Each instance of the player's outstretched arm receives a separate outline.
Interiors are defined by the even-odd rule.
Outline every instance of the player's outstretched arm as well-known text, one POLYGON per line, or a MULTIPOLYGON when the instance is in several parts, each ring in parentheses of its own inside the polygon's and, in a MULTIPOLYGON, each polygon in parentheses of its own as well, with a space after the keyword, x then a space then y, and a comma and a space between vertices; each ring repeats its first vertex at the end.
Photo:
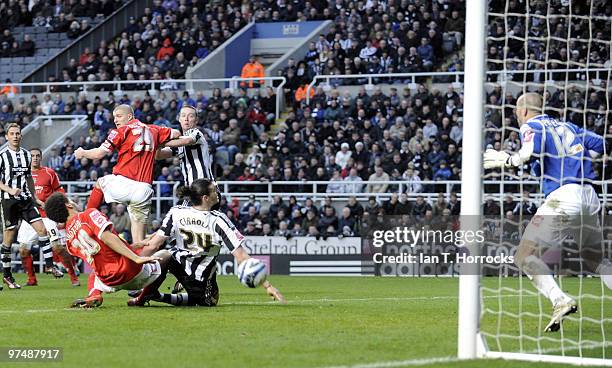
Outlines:
POLYGON ((172 149, 168 147, 164 147, 166 148, 161 148, 156 151, 155 159, 158 160, 164 160, 172 157, 172 149))
POLYGON ((142 256, 151 255, 155 253, 164 244, 168 237, 159 234, 158 232, 154 234, 150 235, 142 241, 131 244, 135 248, 144 248, 141 254, 142 256))
MULTIPOLYGON (((268 280, 263 282, 262 286, 266 291, 266 293, 274 299, 278 301, 282 304, 286 304, 285 298, 280 292, 280 291, 273 286, 268 280)), ((232 253, 236 259, 237 263, 240 264, 250 258, 249 254, 246 251, 242 246, 237 246, 232 252, 232 253)))
POLYGON ((144 256, 142 257, 137 255, 128 247, 124 243, 118 236, 107 230, 104 230, 100 238, 104 243, 114 251, 119 254, 131 260, 136 263, 140 264, 147 263, 151 263, 162 259, 160 257, 150 256, 144 256))
POLYGON ((75 152, 75 157, 78 161, 82 158, 87 158, 92 160, 97 159, 103 159, 109 152, 105 149, 103 147, 99 147, 87 150, 86 150, 81 147, 79 147, 75 152))
POLYGON ((177 147, 195 144, 201 138, 202 134, 196 127, 187 131, 181 136, 177 130, 173 130, 172 139, 164 144, 165 147, 177 147))
POLYGON ((273 298, 275 300, 281 303, 282 304, 286 304, 286 301, 284 297, 277 288, 275 288, 267 279, 262 285, 262 287, 266 290, 267 294, 273 298))

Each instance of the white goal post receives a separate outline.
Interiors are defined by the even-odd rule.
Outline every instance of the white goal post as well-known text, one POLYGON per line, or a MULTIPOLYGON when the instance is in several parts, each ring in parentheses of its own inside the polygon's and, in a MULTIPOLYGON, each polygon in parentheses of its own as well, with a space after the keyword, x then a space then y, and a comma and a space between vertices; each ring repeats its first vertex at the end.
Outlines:
MULTIPOLYGON (((464 125, 462 161, 462 175, 461 230, 478 230, 483 213, 482 206, 484 189, 482 160, 485 123, 485 91, 487 60, 486 49, 488 0, 466 0, 466 7, 464 98, 464 125)), ((567 349, 562 341, 560 351, 540 348, 540 341, 547 338, 539 336, 531 339, 539 346, 537 350, 516 349, 520 351, 501 351, 495 346, 487 346, 487 339, 481 333, 481 319, 484 307, 481 271, 474 265, 462 265, 459 281, 458 325, 458 348, 457 355, 459 359, 487 358, 582 365, 612 366, 612 354, 609 348, 612 344, 603 330, 606 323, 609 329, 611 319, 603 317, 603 300, 610 301, 610 296, 601 296, 602 314, 601 329, 604 340, 594 357, 582 354, 583 349, 588 349, 593 347, 579 345, 589 343, 581 335, 576 347, 567 349)), ((518 282, 522 299, 524 293, 534 298, 538 293, 521 288, 534 290, 525 276, 525 281, 518 282)), ((472 254, 477 254, 480 250, 478 244, 466 244, 466 250, 472 254)), ((546 74, 542 85, 545 89, 551 78, 546 74)), ((520 312, 516 316, 519 320, 529 313, 520 312)), ((562 331, 554 338, 566 339, 562 331)), ((610 94, 610 76, 606 88, 610 94)), ((527 7, 536 0, 526 0, 527 7)), ((575 328, 582 328, 582 320, 579 325, 574 323, 575 328)), ((589 82, 589 73, 585 73, 587 85, 589 82)), ((571 9, 572 1, 567 0, 571 9)), ((509 291, 500 286, 499 290, 509 291)), ((608 65, 608 75, 612 72, 608 65)), ((538 312, 536 309, 529 317, 538 312)), ((612 336, 612 329, 607 335, 612 336)), ((569 22, 572 16, 570 9, 569 22)))

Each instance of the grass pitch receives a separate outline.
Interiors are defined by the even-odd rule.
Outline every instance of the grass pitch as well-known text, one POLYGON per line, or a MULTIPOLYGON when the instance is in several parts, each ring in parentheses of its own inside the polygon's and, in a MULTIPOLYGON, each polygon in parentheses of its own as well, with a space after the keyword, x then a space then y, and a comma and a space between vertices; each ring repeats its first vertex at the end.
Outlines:
MULTIPOLYGON (((86 287, 71 288, 67 280, 55 280, 41 276, 38 287, 0 291, 0 347, 60 347, 64 349, 63 361, 55 363, 0 363, 1 367, 204 367, 395 367, 419 365, 465 367, 549 367, 549 364, 482 360, 459 362, 451 360, 456 355, 458 288, 458 280, 446 278, 411 278, 271 277, 272 283, 280 289, 288 300, 288 306, 271 302, 261 289, 246 289, 233 277, 219 277, 221 294, 219 307, 212 308, 179 308, 155 303, 145 308, 130 308, 126 306, 127 294, 122 292, 105 296, 103 307, 93 310, 77 310, 66 308, 71 301, 86 294, 86 287)), ((504 332, 520 333, 516 319, 505 317, 500 322, 494 314, 486 314, 482 328, 494 333, 500 325, 504 332)), ((505 311, 517 312, 520 298, 506 295, 502 298, 505 311)), ((520 328, 536 337, 537 319, 526 317, 520 328)), ((538 312, 538 297, 524 297, 523 310, 538 312)), ((594 337, 604 329, 612 338, 612 323, 586 329, 594 337)), ((598 316, 601 308, 596 299, 584 312, 598 316)), ((486 304, 495 311, 499 298, 485 295, 486 304)), ((566 280, 564 286, 577 292, 578 279, 566 280)), ((519 341, 504 342, 504 349, 519 349, 519 341)), ((574 336, 570 329, 578 324, 571 320, 565 327, 566 336, 574 336)), ((599 280, 584 280, 595 294, 599 280)), ((498 286, 496 277, 484 280, 486 286, 498 286)), ((161 290, 167 290, 174 281, 171 276, 161 290)), ((25 283, 24 274, 19 274, 16 281, 25 283)), ((612 356, 612 348, 607 347, 607 356, 612 356)), ((508 280, 510 286, 516 286, 516 280, 508 280)), ((592 354, 602 356, 600 348, 592 354)), ((542 301, 547 312, 551 308, 542 301)), ((609 301, 607 307, 612 317, 609 301)))

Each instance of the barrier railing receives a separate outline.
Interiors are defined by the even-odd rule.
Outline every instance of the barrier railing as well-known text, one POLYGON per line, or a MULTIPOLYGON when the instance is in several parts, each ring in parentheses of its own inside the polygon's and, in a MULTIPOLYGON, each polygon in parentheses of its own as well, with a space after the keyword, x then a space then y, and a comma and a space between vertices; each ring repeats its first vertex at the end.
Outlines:
MULTIPOLYGON (((299 201, 309 197, 316 201, 328 197, 335 201, 343 201, 351 197, 355 197, 363 202, 371 196, 386 200, 396 193, 406 193, 410 201, 414 201, 418 196, 422 196, 429 201, 434 201, 441 192, 448 198, 451 192, 455 192, 460 200, 461 196, 460 186, 462 182, 457 180, 445 181, 420 181, 410 182, 404 181, 363 181, 359 182, 349 181, 276 181, 272 182, 250 181, 222 181, 216 182, 223 195, 241 200, 245 200, 252 196, 259 200, 272 201, 274 196, 280 196, 285 200, 294 195, 299 201), (371 192, 367 191, 368 185, 372 186, 381 185, 393 186, 392 190, 382 193, 371 192), (327 192, 323 190, 323 186, 334 185, 341 184, 349 190, 341 192, 327 192), (434 189, 427 191, 414 192, 409 189, 418 184, 423 189, 434 189), (362 185, 361 191, 353 191, 356 185, 362 185)), ((521 199, 521 186, 539 186, 539 182, 534 180, 518 181, 483 180, 486 189, 485 198, 491 198, 501 202, 505 197, 510 196, 516 201, 521 199)), ((173 194, 179 186, 179 182, 170 182, 154 181, 153 185, 156 191, 152 201, 155 203, 157 219, 161 216, 162 202, 171 202, 173 206, 178 200, 174 195, 164 196, 160 195, 162 185, 173 185, 173 194)), ((78 197, 87 197, 94 181, 63 181, 66 191, 78 197)), ((608 182, 602 182, 604 191, 598 197, 606 202, 612 200, 607 188, 608 182)), ((537 201, 543 200, 543 194, 539 192, 530 194, 531 199, 537 201)))
POLYGON ((177 87, 176 90, 180 90, 179 86, 194 83, 204 83, 227 82, 236 89, 240 81, 257 81, 262 80, 271 82, 281 82, 278 86, 274 87, 276 95, 276 117, 280 117, 280 109, 284 101, 283 96, 283 87, 287 80, 283 77, 242 78, 235 76, 230 78, 189 79, 140 80, 129 80, 78 82, 54 82, 42 83, 38 82, 34 83, 12 83, 11 85, 18 88, 20 93, 24 93, 24 87, 43 87, 36 92, 33 88, 31 93, 53 93, 52 88, 55 87, 65 86, 75 88, 83 87, 83 90, 75 91, 75 93, 93 91, 92 86, 113 86, 114 92, 119 93, 123 91, 122 86, 129 85, 148 85, 147 91, 152 90, 162 91, 160 88, 150 88, 165 83, 176 83, 177 87))
MULTIPOLYGON (((316 75, 308 86, 306 93, 306 102, 310 104, 310 93, 313 87, 320 81, 325 81, 329 87, 330 81, 336 79, 367 79, 366 87, 373 86, 373 79, 376 78, 403 78, 412 80, 407 86, 412 89, 417 89, 418 86, 416 82, 417 78, 455 77, 455 83, 460 83, 460 79, 464 74, 463 70, 456 72, 427 72, 405 73, 369 74, 333 75, 316 75)), ((509 82, 513 80, 510 76, 517 74, 544 74, 547 84, 553 85, 554 83, 552 76, 555 73, 586 73, 587 71, 583 69, 555 69, 553 70, 510 70, 488 71, 485 73, 488 75, 498 75, 502 76, 501 80, 497 83, 509 82)), ((600 79, 600 73, 610 72, 610 69, 602 68, 588 70, 589 73, 596 73, 596 80, 600 79)))

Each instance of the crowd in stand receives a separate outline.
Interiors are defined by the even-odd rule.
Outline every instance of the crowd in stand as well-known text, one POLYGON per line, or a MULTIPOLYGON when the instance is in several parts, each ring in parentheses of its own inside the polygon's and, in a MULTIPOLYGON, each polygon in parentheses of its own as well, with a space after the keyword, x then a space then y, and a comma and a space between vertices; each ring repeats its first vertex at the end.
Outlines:
MULTIPOLYGON (((549 79, 565 81, 566 73, 553 71, 557 69, 584 69, 579 72, 572 72, 567 75, 569 80, 585 80, 584 68, 605 68, 610 59, 610 46, 612 26, 612 8, 607 0, 591 0, 574 2, 556 1, 533 1, 529 2, 515 1, 490 1, 490 7, 487 62, 488 71, 520 71, 524 69, 544 71, 544 69, 553 70, 552 76, 541 73, 532 73, 524 75, 513 75, 506 77, 514 80, 542 82, 549 79), (509 14, 503 17, 498 14, 509 14), (529 17, 521 16, 528 13, 529 17), (527 43, 522 38, 528 38, 527 43)), ((489 74, 487 78, 491 81, 498 80, 499 74, 489 74)), ((590 78, 596 78, 593 73, 590 78)))
MULTIPOLYGON (((361 8, 353 2, 339 1, 336 8, 325 8, 323 18, 335 21, 326 34, 321 34, 316 42, 311 42, 303 59, 296 61, 292 59, 282 73, 287 79, 286 89, 295 92, 303 83, 309 83, 315 75, 349 75, 428 72, 433 71, 443 63, 449 55, 461 47, 465 23, 463 16, 465 5, 463 1, 452 2, 448 1, 416 4, 408 1, 396 2, 368 2, 361 8)), ((366 84, 366 79, 332 79, 332 85, 348 84, 353 85, 366 84)), ((395 78, 375 78, 372 82, 403 83, 409 78, 393 77, 395 78)), ((459 66, 456 59, 446 70, 456 71, 459 66)))
POLYGON ((15 39, 12 30, 17 26, 32 27, 44 27, 48 32, 57 33, 66 33, 69 38, 76 38, 88 31, 91 27, 87 18, 93 19, 98 18, 103 19, 122 6, 125 0, 36 0, 32 1, 0 0, 0 18, 4 20, 0 24, 0 57, 6 57, 33 56, 35 52, 35 44, 30 35, 26 33, 22 39, 15 39))
POLYGON ((0 0, 0 17, 4 20, 0 26, 0 30, 9 29, 19 26, 36 26, 45 27, 56 32, 66 32, 70 27, 71 22, 76 18, 92 18, 109 16, 113 12, 122 6, 125 0, 32 0, 28 1, 22 0, 0 0))

